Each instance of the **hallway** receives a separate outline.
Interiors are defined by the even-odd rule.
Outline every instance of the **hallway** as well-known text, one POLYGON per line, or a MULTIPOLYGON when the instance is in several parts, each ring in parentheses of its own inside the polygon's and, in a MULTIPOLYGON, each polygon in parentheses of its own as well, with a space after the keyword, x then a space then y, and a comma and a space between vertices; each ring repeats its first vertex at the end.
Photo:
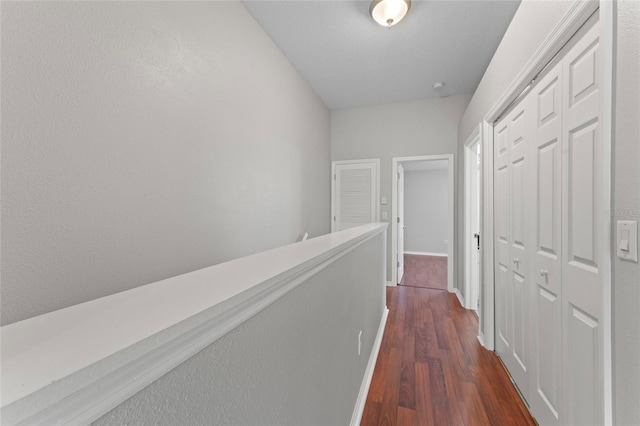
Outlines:
POLYGON ((495 354, 482 348, 476 338, 478 326, 477 319, 471 312, 462 308, 454 294, 438 290, 399 286, 386 288, 389 315, 361 424, 365 426, 380 425, 535 425, 495 354))

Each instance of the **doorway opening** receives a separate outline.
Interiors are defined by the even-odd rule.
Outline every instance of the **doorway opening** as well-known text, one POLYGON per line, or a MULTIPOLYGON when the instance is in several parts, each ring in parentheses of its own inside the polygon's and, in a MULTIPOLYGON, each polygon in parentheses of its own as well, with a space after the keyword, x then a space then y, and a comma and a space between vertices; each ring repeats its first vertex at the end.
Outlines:
POLYGON ((442 289, 454 292, 453 279, 455 246, 453 229, 454 225, 454 154, 406 157, 394 157, 392 165, 392 212, 391 223, 392 245, 392 283, 442 289))

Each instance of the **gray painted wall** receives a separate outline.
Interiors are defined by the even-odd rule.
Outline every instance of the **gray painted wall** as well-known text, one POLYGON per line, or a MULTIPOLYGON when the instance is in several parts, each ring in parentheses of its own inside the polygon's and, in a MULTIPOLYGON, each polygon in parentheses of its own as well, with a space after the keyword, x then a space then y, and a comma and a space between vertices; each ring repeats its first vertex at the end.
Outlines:
MULTIPOLYGON (((640 1, 617 1, 617 40, 615 114, 613 197, 614 196, 614 220, 640 220, 640 120, 638 120, 640 109, 640 1)), ((640 304, 640 264, 626 261, 614 257, 613 263, 614 277, 613 281, 614 365, 614 385, 615 423, 619 425, 640 425, 640 342, 640 320, 637 315, 640 304)))
MULTIPOLYGON (((342 160, 380 158, 381 162, 380 182, 381 186, 381 195, 388 198, 389 204, 381 207, 381 212, 386 212, 391 216, 392 157, 444 154, 457 154, 457 129, 459 121, 470 99, 470 95, 458 95, 445 98, 437 98, 360 108, 331 111, 331 160, 342 160)), ((387 249, 387 280, 391 281, 391 239, 389 237, 387 249)), ((459 199, 462 206, 461 195, 456 198, 456 209, 459 199)))
MULTIPOLYGON (((640 124, 638 120, 640 105, 640 2, 623 0, 613 3, 616 10, 616 58, 614 68, 615 107, 613 147, 613 200, 615 220, 640 220, 640 138, 640 124)), ((556 2, 523 1, 520 6, 460 122, 458 143, 462 146, 475 127, 569 8, 572 2, 556 2)), ((617 259, 614 255, 613 263, 613 301, 614 423, 620 425, 640 425, 640 406, 637 402, 640 398, 640 323, 637 312, 640 300, 640 264, 617 259)), ((459 252, 459 260, 463 259, 463 252, 459 252)))
POLYGON ((443 242, 447 239, 448 223, 448 170, 424 170, 422 171, 405 171, 405 250, 410 251, 447 254, 447 245, 443 242))
POLYGON ((330 190, 330 112, 240 2, 2 2, 2 44, 2 188, 2 325, 85 301, 295 241, 305 230, 312 236, 329 232, 330 190))
POLYGON ((263 311, 96 421, 95 425, 136 424, 175 425, 345 425, 349 424, 385 304, 384 291, 384 267, 385 233, 381 233, 348 253, 263 311), (359 330, 363 330, 362 355, 357 354, 359 330))

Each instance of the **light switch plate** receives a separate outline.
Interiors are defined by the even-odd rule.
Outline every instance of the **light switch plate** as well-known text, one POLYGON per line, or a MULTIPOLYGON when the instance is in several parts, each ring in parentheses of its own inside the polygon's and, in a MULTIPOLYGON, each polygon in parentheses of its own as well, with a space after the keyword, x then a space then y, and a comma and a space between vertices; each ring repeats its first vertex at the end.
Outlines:
POLYGON ((637 221, 617 221, 617 231, 616 246, 617 256, 622 259, 632 261, 638 262, 638 252, 637 248, 638 244, 637 229, 637 221))
POLYGON ((383 197, 385 196, 381 197, 381 204, 383 205, 387 205, 387 197, 383 197))

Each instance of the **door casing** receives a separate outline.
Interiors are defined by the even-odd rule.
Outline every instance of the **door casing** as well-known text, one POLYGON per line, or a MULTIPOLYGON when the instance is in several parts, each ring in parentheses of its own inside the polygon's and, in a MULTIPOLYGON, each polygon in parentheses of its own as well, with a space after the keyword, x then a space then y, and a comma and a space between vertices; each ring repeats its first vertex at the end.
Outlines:
POLYGON ((397 190, 396 194, 397 198, 397 220, 392 225, 396 230, 396 258, 395 256, 397 275, 397 283, 399 284, 402 280, 404 273, 404 231, 405 227, 404 214, 404 187, 405 183, 404 176, 404 168, 400 162, 397 166, 398 170, 396 175, 397 179, 397 190))
MULTIPOLYGON (((455 292, 462 303, 462 296, 460 292, 455 290, 453 285, 456 262, 455 258, 456 250, 454 227, 455 222, 454 211, 454 204, 456 195, 455 188, 456 183, 455 174, 455 163, 453 154, 446 154, 442 155, 433 155, 402 157, 392 157, 392 213, 390 221, 397 221, 398 213, 397 196, 398 174, 398 164, 406 162, 417 161, 444 160, 448 160, 448 194, 449 198, 448 203, 448 229, 447 233, 448 237, 447 254, 448 258, 447 265, 447 288, 449 292, 455 292)), ((395 226, 391 226, 392 234, 392 260, 397 259, 397 231, 395 226)), ((391 285, 397 285, 398 279, 398 271, 396 265, 392 264, 392 277, 391 285)))

